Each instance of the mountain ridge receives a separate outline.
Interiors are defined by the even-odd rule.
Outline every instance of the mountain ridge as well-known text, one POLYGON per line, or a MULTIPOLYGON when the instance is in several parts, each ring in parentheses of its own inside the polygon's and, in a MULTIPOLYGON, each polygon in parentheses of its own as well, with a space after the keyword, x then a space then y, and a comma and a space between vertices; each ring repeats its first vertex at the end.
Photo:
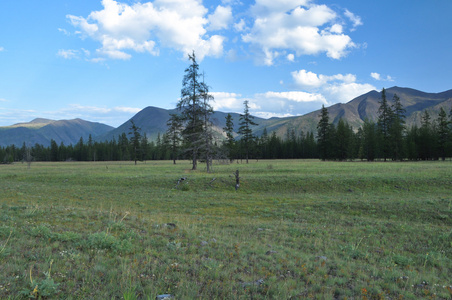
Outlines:
POLYGON ((53 120, 40 118, 36 118, 29 122, 23 123, 18 123, 10 126, 0 127, 0 146, 5 146, 14 145, 19 147, 24 143, 29 146, 37 144, 45 146, 49 146, 52 139, 58 144, 63 143, 66 145, 75 144, 82 138, 87 141, 90 135, 93 137, 100 135, 112 130, 115 127, 100 123, 87 121, 79 118, 70 120, 53 120))
MULTIPOLYGON (((95 141, 108 141, 118 137, 124 133, 129 136, 132 118, 135 123, 150 140, 156 140, 159 133, 163 134, 166 130, 166 123, 171 114, 178 114, 178 109, 165 109, 153 106, 147 106, 117 128, 100 123, 86 121, 81 119, 65 120, 53 120, 37 118, 27 123, 20 123, 5 127, 0 127, 0 146, 5 146, 13 144, 20 146, 25 142, 30 145, 38 144, 49 145, 52 139, 58 143, 71 144, 76 144, 81 137, 85 140, 91 135, 95 141)), ((410 88, 394 86, 385 90, 387 100, 391 105, 394 94, 398 95, 406 112, 406 123, 409 128, 415 124, 419 127, 422 112, 428 108, 433 121, 437 116, 441 106, 449 112, 452 106, 452 89, 438 93, 428 93, 410 88)), ((329 114, 330 120, 334 125, 343 117, 356 131, 366 120, 377 121, 381 97, 381 92, 374 90, 354 98, 346 103, 338 103, 327 107, 329 114)), ((268 134, 274 133, 280 137, 285 137, 288 131, 294 130, 299 133, 315 132, 319 120, 320 108, 319 109, 301 116, 294 116, 281 118, 275 117, 268 119, 254 117, 255 122, 259 125, 253 127, 254 133, 259 137, 266 129, 268 134)), ((221 135, 228 112, 215 111, 211 117, 216 131, 221 135)), ((234 123, 234 130, 237 136, 240 113, 230 113, 234 123)))

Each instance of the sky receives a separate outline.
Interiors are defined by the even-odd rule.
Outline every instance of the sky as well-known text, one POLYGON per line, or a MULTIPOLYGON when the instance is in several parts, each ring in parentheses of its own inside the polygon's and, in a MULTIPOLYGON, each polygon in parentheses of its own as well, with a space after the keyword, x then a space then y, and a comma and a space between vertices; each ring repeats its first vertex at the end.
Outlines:
POLYGON ((216 111, 243 113, 243 102, 248 99, 251 114, 264 118, 302 115, 337 103, 345 103, 369 91, 396 86, 412 88, 426 92, 436 93, 452 89, 452 0, 375 1, 337 0, 141 0, 3 0, 0 5, 0 127, 41 118, 58 120, 79 118, 118 127, 148 105, 168 109, 175 108, 180 96, 184 71, 189 65, 188 54, 194 52, 214 100, 211 104, 216 111))

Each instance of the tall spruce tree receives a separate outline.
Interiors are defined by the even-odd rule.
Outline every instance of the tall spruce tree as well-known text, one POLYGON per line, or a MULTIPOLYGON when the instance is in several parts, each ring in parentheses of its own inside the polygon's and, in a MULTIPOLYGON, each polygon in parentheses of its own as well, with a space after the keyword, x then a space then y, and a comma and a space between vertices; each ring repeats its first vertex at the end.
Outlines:
POLYGON ((363 125, 362 129, 361 146, 360 144, 361 154, 361 158, 370 161, 374 161, 377 155, 376 150, 377 152, 377 127, 375 123, 370 121, 366 118, 363 125))
POLYGON ((136 166, 137 160, 141 160, 141 149, 140 145, 141 139, 141 128, 137 126, 136 125, 133 120, 132 118, 131 121, 131 127, 128 129, 130 130, 129 135, 131 135, 130 141, 132 149, 132 158, 134 161, 136 166))
POLYGON ((176 159, 177 159, 180 146, 182 140, 181 136, 182 130, 182 120, 180 116, 176 114, 170 114, 170 118, 167 122, 167 130, 165 134, 166 134, 168 142, 168 144, 170 152, 170 156, 173 161, 173 164, 176 164, 176 159))
POLYGON ((391 145, 390 133, 393 116, 392 110, 386 98, 386 92, 383 87, 381 94, 381 98, 380 105, 378 112, 378 121, 377 123, 379 134, 380 139, 382 154, 385 162, 389 156, 391 145))
POLYGON ((450 136, 449 127, 449 122, 447 118, 447 114, 445 110, 441 106, 437 121, 437 135, 438 139, 437 143, 438 147, 438 152, 439 156, 443 161, 446 159, 447 151, 449 144, 449 134, 450 136))
POLYGON ((341 118, 338 122, 335 132, 334 137, 335 156, 337 160, 343 161, 354 158, 355 136, 353 129, 346 121, 341 118))
POLYGON ((226 117, 225 116, 226 122, 225 127, 223 127, 223 131, 224 131, 226 135, 226 139, 223 145, 226 149, 227 153, 227 156, 231 162, 233 161, 234 153, 235 141, 233 133, 234 133, 233 123, 233 119, 231 115, 231 114, 228 113, 226 117))
POLYGON ((390 144, 392 152, 392 156, 393 160, 402 160, 404 156, 404 144, 405 146, 404 140, 406 127, 405 124, 405 114, 406 110, 402 106, 400 99, 395 93, 393 97, 392 112, 392 120, 391 125, 389 130, 390 140, 390 144))
POLYGON ((192 165, 193 170, 197 170, 197 161, 200 155, 201 150, 205 144, 206 136, 205 116, 206 116, 207 103, 213 99, 208 93, 208 87, 200 77, 204 75, 199 72, 199 64, 197 63, 195 53, 194 53, 188 55, 191 62, 190 66, 185 70, 185 74, 183 78, 181 93, 181 98, 176 107, 181 111, 181 115, 185 123, 185 127, 182 133, 186 150, 191 153, 192 165))
POLYGON ((240 120, 238 133, 241 134, 241 141, 243 146, 245 150, 246 163, 248 163, 251 148, 254 141, 254 137, 253 132, 251 126, 254 126, 259 125, 253 121, 254 117, 249 113, 249 102, 250 101, 246 100, 243 102, 244 106, 244 114, 241 114, 239 120, 240 120))
POLYGON ((422 113, 421 126, 419 129, 418 145, 419 153, 419 157, 423 160, 428 160, 432 159, 433 155, 434 145, 434 137, 433 130, 430 113, 426 110, 422 113))
POLYGON ((327 109, 322 104, 322 108, 319 116, 320 118, 317 127, 317 142, 318 148, 319 158, 324 161, 331 158, 330 151, 331 138, 330 129, 331 129, 329 121, 329 113, 327 109))

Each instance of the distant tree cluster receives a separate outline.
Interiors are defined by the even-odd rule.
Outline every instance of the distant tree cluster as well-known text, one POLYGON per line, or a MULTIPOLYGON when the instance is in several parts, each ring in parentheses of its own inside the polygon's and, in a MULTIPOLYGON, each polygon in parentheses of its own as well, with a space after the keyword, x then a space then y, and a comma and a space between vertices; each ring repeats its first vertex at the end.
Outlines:
POLYGON ((363 125, 356 133, 351 126, 341 119, 336 126, 330 123, 327 108, 322 108, 318 125, 317 142, 319 158, 323 160, 336 160, 359 159, 370 161, 381 159, 385 161, 389 159, 394 161, 406 159, 411 160, 432 160, 445 159, 452 156, 452 108, 448 117, 445 110, 441 108, 437 120, 431 120, 430 114, 426 109, 422 114, 421 127, 415 125, 408 129, 405 123, 405 111, 401 104, 399 96, 394 95, 391 106, 387 100, 385 90, 383 88, 377 122, 366 120, 363 125))

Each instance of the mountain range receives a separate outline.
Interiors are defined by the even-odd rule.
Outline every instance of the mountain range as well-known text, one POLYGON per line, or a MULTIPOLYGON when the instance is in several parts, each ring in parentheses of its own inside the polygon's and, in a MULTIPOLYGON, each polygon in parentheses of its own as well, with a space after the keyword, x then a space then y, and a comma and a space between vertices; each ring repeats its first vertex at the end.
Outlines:
MULTIPOLYGON (((129 134, 132 120, 150 140, 155 140, 159 133, 163 134, 166 130, 166 123, 171 114, 178 114, 177 109, 168 110, 151 106, 145 108, 120 126, 116 128, 100 123, 91 122, 80 119, 58 121, 39 118, 27 123, 21 123, 10 126, 0 127, 0 146, 16 145, 21 146, 24 142, 29 145, 41 144, 47 147, 53 139, 59 145, 62 141, 65 145, 76 144, 82 138, 86 141, 91 135, 94 140, 99 141, 111 140, 124 133, 129 134)), ((428 93, 408 88, 393 87, 386 89, 386 98, 391 105, 394 94, 399 97, 406 112, 406 123, 409 128, 415 124, 419 126, 422 112, 427 109, 434 120, 442 106, 448 113, 452 107, 452 90, 439 93, 428 93)), ((381 92, 371 91, 344 104, 340 103, 328 107, 330 122, 336 124, 342 117, 356 130, 363 124, 366 119, 376 121, 378 116, 379 101, 381 101, 381 92)), ((254 133, 259 137, 266 130, 271 135, 274 131, 277 136, 284 137, 289 130, 294 130, 298 132, 316 132, 320 109, 301 116, 281 118, 274 118, 266 119, 255 117, 254 120, 258 125, 252 128, 254 133)), ((220 137, 223 133, 222 129, 225 125, 225 120, 227 113, 217 111, 213 114, 212 119, 215 129, 220 137)), ((238 131, 240 114, 231 113, 234 124, 234 132, 238 131)))
POLYGON ((108 132, 114 129, 114 127, 99 123, 91 122, 80 119, 66 120, 52 120, 40 118, 37 118, 27 123, 20 123, 10 126, 4 127, 0 127, 0 146, 15 145, 19 147, 23 145, 24 141, 28 145, 33 145, 38 144, 46 146, 50 145, 50 141, 53 140, 59 145, 62 141, 65 145, 76 144, 82 137, 86 142, 91 134, 92 138, 99 136, 108 132))

